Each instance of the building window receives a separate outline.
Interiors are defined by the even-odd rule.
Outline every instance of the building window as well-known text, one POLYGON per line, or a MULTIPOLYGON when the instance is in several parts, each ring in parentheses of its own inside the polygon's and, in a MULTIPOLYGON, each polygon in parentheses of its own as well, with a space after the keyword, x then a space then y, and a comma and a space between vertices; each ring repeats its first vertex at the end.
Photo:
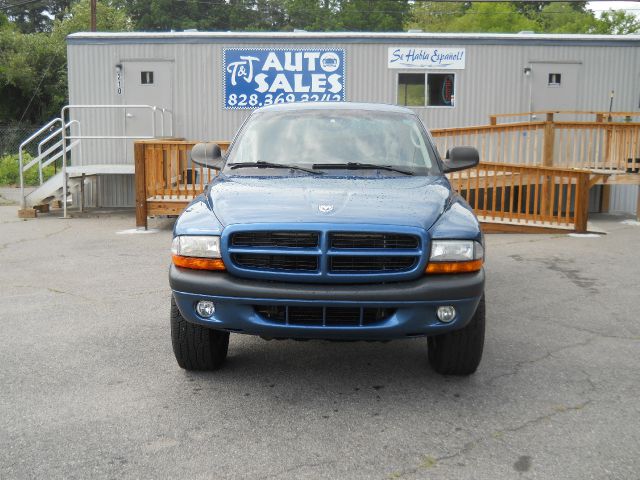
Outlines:
POLYGON ((406 106, 425 106, 425 74, 418 74, 400 73, 398 77, 398 104, 406 106))
POLYGON ((455 74, 430 74, 427 76, 428 92, 428 106, 445 107, 454 107, 455 90, 455 74))
POLYGON ((446 74, 436 73, 432 74, 400 73, 398 76, 398 88, 397 101, 399 105, 422 107, 453 107, 455 95, 455 74, 446 74))
POLYGON ((141 84, 144 85, 152 85, 154 82, 154 72, 152 71, 142 71, 141 74, 141 84))
POLYGON ((548 78, 548 86, 560 86, 561 84, 561 74, 559 73, 549 73, 548 78))

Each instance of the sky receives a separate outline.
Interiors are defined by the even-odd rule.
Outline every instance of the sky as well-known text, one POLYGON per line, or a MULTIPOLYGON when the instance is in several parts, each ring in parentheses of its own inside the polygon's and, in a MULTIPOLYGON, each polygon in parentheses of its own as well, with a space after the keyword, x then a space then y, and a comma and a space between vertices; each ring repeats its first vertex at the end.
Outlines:
POLYGON ((592 1, 587 4, 588 8, 597 13, 611 9, 617 10, 622 9, 627 10, 635 15, 640 18, 640 1, 592 1))

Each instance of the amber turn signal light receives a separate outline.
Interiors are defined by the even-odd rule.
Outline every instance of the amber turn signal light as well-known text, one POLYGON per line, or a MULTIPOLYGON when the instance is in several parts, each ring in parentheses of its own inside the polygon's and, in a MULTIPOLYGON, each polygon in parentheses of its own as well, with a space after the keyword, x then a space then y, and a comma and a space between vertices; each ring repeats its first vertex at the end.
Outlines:
POLYGON ((467 273, 479 271, 482 267, 483 263, 483 259, 476 259, 478 260, 450 262, 429 262, 425 271, 426 274, 444 274, 467 273))
POLYGON ((218 259, 194 257, 188 257, 177 255, 173 255, 172 258, 175 265, 179 267, 192 269, 205 270, 211 270, 222 271, 226 269, 222 259, 218 259))

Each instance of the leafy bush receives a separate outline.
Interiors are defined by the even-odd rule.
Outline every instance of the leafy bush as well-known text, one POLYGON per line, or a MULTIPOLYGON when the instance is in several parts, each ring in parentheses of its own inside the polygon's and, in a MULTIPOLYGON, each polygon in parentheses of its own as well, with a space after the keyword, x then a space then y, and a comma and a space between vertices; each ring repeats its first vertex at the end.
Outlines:
MULTIPOLYGON (((7 155, 0 158, 0 185, 19 185, 19 163, 18 154, 13 155, 7 155)), ((39 185, 39 177, 37 165, 35 165, 24 174, 25 185, 39 185)), ((54 165, 49 165, 43 169, 43 180, 45 181, 49 178, 54 175, 54 165)), ((31 160, 31 157, 25 153, 24 158, 25 163, 31 160)))

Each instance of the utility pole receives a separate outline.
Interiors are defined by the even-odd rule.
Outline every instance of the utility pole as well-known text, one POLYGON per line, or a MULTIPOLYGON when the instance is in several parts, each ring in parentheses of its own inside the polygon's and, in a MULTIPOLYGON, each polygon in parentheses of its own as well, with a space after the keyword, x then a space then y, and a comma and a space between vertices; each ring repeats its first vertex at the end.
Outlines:
POLYGON ((97 31, 96 30, 96 0, 92 0, 90 1, 91 15, 91 21, 90 30, 93 32, 97 31))

